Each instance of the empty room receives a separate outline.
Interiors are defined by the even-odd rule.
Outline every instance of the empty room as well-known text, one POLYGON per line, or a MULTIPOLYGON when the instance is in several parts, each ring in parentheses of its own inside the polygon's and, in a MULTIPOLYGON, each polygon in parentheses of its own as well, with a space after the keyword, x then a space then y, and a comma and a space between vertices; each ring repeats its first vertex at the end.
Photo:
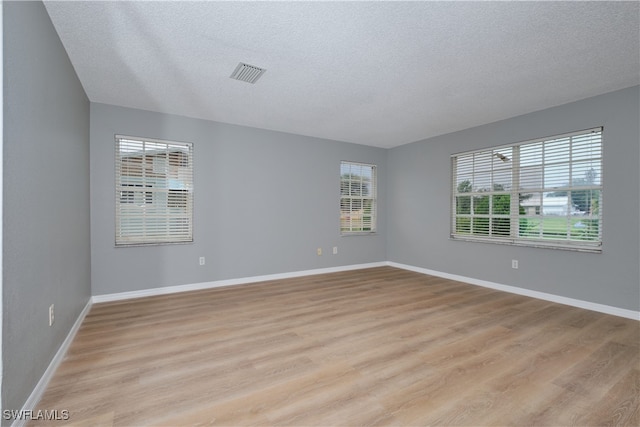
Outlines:
POLYGON ((2 32, 2 247, 0 377, 2 426, 353 426, 358 425, 429 426, 640 426, 640 2, 431 2, 53 1, 4 1, 0 4, 2 32))

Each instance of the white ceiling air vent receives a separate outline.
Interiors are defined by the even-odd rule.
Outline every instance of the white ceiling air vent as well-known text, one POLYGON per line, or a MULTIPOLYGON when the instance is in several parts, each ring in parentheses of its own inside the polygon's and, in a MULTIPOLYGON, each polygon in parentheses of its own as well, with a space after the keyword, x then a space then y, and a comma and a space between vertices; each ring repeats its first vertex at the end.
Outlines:
POLYGON ((240 62, 230 77, 234 79, 254 84, 262 75, 266 70, 255 66, 240 62))

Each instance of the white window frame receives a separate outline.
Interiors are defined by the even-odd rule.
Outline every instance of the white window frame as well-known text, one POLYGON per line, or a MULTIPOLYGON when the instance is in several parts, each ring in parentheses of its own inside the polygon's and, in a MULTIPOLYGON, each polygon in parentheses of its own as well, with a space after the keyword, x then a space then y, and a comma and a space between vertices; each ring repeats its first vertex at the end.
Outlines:
POLYGON ((459 153, 451 155, 451 220, 450 237, 455 240, 475 241, 592 252, 602 252, 603 208, 603 153, 602 127, 580 131, 512 144, 459 153))
POLYGON ((340 166, 340 231, 342 236, 353 235, 366 235, 375 234, 377 229, 377 166, 372 164, 348 161, 341 161, 340 166), (367 188, 366 194, 361 190, 367 188))
POLYGON ((193 243, 193 143, 115 135, 115 247, 185 243, 193 243))

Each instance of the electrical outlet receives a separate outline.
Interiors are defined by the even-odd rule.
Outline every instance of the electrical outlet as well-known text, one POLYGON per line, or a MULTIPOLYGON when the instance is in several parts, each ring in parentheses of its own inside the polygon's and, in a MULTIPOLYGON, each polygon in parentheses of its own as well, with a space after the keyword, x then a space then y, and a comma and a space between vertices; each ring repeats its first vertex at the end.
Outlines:
POLYGON ((199 258, 199 265, 201 266, 205 265, 205 258, 206 257, 202 256, 200 257, 199 258))
POLYGON ((51 304, 49 308, 49 326, 52 326, 54 322, 54 304, 51 304))
POLYGON ((333 248, 333 253, 335 256, 338 252, 338 248, 339 247, 335 246, 333 248))
POLYGON ((519 260, 513 259, 512 262, 512 269, 517 269, 519 268, 518 261, 519 260))
POLYGON ((320 256, 322 255, 322 248, 317 248, 317 255, 320 256))

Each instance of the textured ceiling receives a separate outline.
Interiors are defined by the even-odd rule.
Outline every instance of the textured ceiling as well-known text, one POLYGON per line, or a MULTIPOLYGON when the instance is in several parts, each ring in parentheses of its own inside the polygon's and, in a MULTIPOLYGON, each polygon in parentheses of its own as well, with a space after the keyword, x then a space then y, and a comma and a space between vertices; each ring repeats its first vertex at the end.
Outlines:
POLYGON ((98 102, 381 147, 391 147, 640 84, 640 2, 175 2, 69 2, 45 1, 47 9, 91 102, 98 102), (267 69, 254 85, 229 78, 239 61, 267 69))

